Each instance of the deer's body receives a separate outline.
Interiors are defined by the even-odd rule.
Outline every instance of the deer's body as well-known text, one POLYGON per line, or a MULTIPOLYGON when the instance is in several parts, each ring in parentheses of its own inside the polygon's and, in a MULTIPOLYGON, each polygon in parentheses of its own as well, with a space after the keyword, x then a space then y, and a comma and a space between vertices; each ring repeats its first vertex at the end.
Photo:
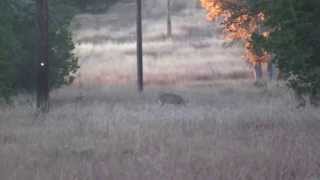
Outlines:
POLYGON ((180 96, 176 94, 170 93, 161 93, 158 98, 158 102, 162 105, 186 105, 186 101, 180 96))

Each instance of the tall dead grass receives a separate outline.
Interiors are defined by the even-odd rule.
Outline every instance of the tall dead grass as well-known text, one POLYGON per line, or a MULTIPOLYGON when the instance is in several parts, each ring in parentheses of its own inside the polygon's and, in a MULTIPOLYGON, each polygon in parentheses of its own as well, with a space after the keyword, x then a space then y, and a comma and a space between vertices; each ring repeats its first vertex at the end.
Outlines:
POLYGON ((33 112, 29 100, 24 96, 17 98, 15 107, 0 110, 0 169, 1 179, 7 180, 16 179, 39 179, 43 180, 70 179, 102 180, 109 179, 129 180, 153 179, 188 179, 192 180, 199 179, 215 179, 226 180, 230 179, 307 180, 320 177, 320 154, 318 150, 320 146, 320 111, 311 107, 301 110, 296 110, 294 98, 285 88, 275 86, 269 87, 268 91, 251 86, 245 82, 230 82, 226 84, 212 84, 216 88, 200 86, 190 88, 150 88, 142 95, 135 94, 133 88, 117 87, 86 89, 82 89, 83 99, 78 98, 79 90, 71 87, 58 90, 52 94, 51 112, 46 115, 37 115, 33 112), (174 92, 183 96, 188 102, 187 106, 180 107, 172 106, 162 106, 157 103, 157 93, 164 92, 174 92))

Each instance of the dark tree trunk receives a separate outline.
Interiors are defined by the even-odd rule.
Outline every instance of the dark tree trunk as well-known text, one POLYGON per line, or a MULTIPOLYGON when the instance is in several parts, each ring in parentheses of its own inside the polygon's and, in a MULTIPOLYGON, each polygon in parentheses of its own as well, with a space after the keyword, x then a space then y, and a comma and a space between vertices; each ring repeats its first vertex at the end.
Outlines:
POLYGON ((144 88, 143 85, 143 47, 142 42, 143 44, 142 31, 142 12, 141 14, 142 6, 141 0, 137 0, 137 79, 138 91, 141 92, 142 92, 144 88))
POLYGON ((255 80, 258 81, 262 79, 262 73, 263 75, 262 68, 262 64, 260 63, 256 63, 254 67, 255 73, 255 80))
POLYGON ((49 72, 48 74, 49 68, 49 62, 48 58, 49 54, 48 33, 48 1, 46 0, 37 0, 38 24, 40 32, 39 45, 39 61, 37 66, 38 72, 38 76, 37 97, 37 107, 43 112, 47 112, 49 109, 49 72))
POLYGON ((274 75, 275 66, 272 62, 273 61, 268 62, 268 68, 267 66, 268 76, 269 80, 274 80, 274 78, 275 80, 274 75))
POLYGON ((171 12, 171 0, 167 0, 167 37, 170 38, 172 37, 172 27, 171 12))

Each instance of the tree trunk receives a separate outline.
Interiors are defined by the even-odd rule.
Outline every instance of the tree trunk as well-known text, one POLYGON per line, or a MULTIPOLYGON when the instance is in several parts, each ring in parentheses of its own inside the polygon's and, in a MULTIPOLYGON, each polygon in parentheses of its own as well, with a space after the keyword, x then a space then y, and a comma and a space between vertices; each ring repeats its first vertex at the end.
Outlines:
POLYGON ((201 1, 199 0, 195 0, 196 2, 195 1, 196 5, 195 7, 198 9, 201 9, 201 1))
POLYGON ((275 73, 274 74, 275 70, 275 66, 272 62, 271 60, 269 63, 268 61, 268 68, 267 66, 268 76, 269 80, 275 80, 275 77, 274 79, 275 73))
POLYGON ((256 63, 254 67, 255 73, 255 80, 258 81, 262 79, 262 64, 260 63, 256 63))
POLYGON ((171 0, 167 0, 167 37, 170 38, 172 37, 172 28, 171 13, 171 0))
POLYGON ((37 107, 43 112, 47 112, 49 109, 49 72, 48 74, 49 68, 49 59, 48 61, 49 55, 48 33, 48 1, 46 0, 37 0, 37 7, 38 23, 40 32, 39 45, 40 43, 39 50, 39 61, 37 66, 38 68, 38 77, 37 98, 37 107))
POLYGON ((142 42, 143 44, 142 33, 142 12, 141 14, 142 9, 142 5, 141 0, 137 0, 137 80, 138 90, 139 92, 143 92, 143 55, 143 47, 142 42))

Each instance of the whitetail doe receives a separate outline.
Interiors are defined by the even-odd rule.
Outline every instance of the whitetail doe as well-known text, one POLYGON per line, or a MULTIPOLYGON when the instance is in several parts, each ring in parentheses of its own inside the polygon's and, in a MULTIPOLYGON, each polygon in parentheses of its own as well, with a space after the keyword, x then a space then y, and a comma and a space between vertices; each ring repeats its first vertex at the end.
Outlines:
POLYGON ((179 95, 171 93, 160 93, 158 97, 158 102, 162 105, 170 105, 185 106, 187 102, 179 95))

